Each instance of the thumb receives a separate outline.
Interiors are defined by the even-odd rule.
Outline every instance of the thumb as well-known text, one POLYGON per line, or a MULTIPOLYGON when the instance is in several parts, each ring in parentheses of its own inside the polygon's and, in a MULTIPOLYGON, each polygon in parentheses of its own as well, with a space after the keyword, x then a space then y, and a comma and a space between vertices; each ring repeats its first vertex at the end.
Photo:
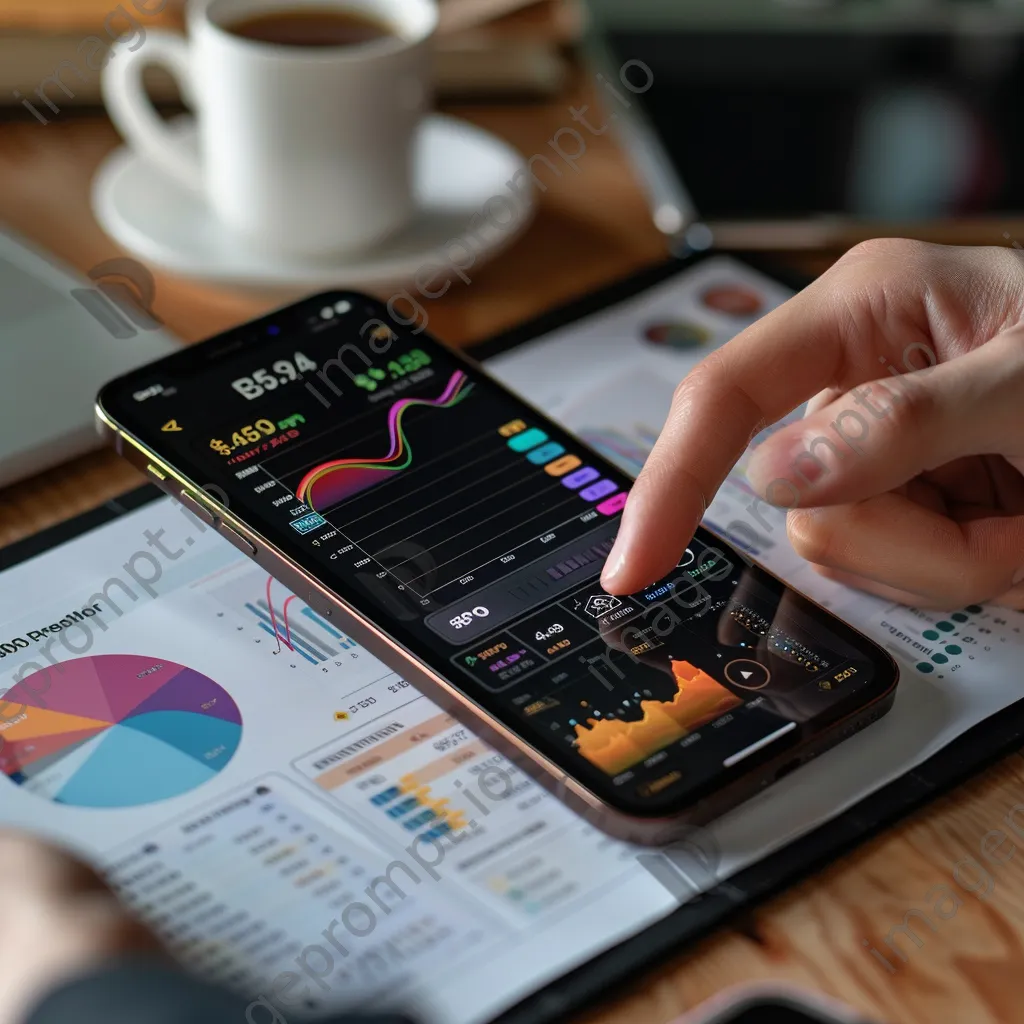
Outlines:
POLYGON ((809 507, 856 502, 896 488, 921 473, 967 455, 1002 454, 1019 466, 1024 455, 1024 413, 1020 410, 1024 393, 1024 328, 1012 328, 962 357, 911 373, 864 384, 773 435, 753 455, 747 473, 751 486, 770 503, 786 508, 809 507))

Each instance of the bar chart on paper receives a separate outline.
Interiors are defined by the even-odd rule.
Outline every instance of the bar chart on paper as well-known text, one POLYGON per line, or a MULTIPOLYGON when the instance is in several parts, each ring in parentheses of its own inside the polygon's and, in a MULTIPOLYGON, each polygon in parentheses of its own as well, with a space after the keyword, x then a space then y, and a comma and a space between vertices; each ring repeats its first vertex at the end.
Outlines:
POLYGON ((244 607, 253 617, 255 624, 262 630, 291 648, 306 660, 315 664, 337 657, 340 651, 346 651, 357 647, 355 641, 329 624, 320 616, 305 604, 296 600, 288 607, 291 598, 286 598, 278 610, 272 608, 272 603, 263 597, 252 601, 246 601, 244 607), (296 622, 296 614, 304 617, 296 622))
POLYGON ((623 870, 619 847, 579 818, 516 767, 426 698, 419 697, 293 762, 296 769, 346 810, 364 829, 404 848, 417 844, 422 848, 458 849, 449 866, 453 877, 460 877, 476 896, 509 920, 520 921, 556 913, 582 894, 598 887, 623 870))
POLYGON ((358 738, 352 734, 301 759, 297 767, 321 789, 353 807, 376 827, 406 844, 415 838, 435 839, 466 827, 475 813, 462 791, 482 765, 497 755, 456 720, 422 698, 395 710, 358 738))
POLYGON ((219 603, 246 623, 255 634, 258 641, 269 646, 274 655, 291 655, 295 661, 322 667, 326 671, 330 665, 340 666, 345 660, 360 656, 361 649, 355 641, 265 573, 242 562, 239 570, 223 579, 209 582, 208 593, 219 603))

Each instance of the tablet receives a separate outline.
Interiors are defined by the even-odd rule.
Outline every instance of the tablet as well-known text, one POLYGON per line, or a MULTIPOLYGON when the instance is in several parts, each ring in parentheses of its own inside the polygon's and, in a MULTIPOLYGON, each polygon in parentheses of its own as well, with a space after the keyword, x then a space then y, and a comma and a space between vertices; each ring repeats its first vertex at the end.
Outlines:
MULTIPOLYGON (((170 499, 149 487, 3 551, 0 563, 0 822, 67 843, 93 861, 189 968, 245 993, 253 1024, 356 1004, 400 1009, 429 1024, 554 1022, 623 984, 749 904, 793 882, 1022 741, 1024 706, 1014 701, 1022 615, 972 606, 943 618, 827 587, 800 569, 776 520, 749 525, 742 465, 709 511, 709 521, 882 642, 900 659, 904 682, 890 715, 713 824, 666 850, 638 849, 598 833, 170 499)), ((714 255, 671 262, 492 340, 480 350, 494 372, 629 467, 638 465, 658 428, 675 380, 696 360, 792 293, 788 284, 731 257, 714 255)), ((865 949, 865 970, 879 969, 865 949)))

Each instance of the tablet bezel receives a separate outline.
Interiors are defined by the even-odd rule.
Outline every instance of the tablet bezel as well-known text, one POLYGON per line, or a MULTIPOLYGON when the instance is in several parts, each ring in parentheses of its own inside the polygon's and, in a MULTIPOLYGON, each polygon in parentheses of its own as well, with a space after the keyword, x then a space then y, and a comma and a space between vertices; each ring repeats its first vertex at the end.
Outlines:
MULTIPOLYGON (((571 1014, 580 1012, 602 998, 616 997, 643 972, 660 965, 744 912, 831 864, 851 850, 1024 745, 1024 702, 1022 698, 976 725, 921 764, 823 824, 688 902, 657 922, 541 988, 496 1018, 492 1024, 560 1024, 571 1014)), ((553 309, 475 345, 471 354, 483 361, 630 298, 711 256, 731 256, 793 289, 808 282, 739 253, 715 252, 668 260, 645 269, 602 290, 553 309)), ((146 485, 0 550, 0 572, 146 505, 164 495, 154 485, 146 485)))

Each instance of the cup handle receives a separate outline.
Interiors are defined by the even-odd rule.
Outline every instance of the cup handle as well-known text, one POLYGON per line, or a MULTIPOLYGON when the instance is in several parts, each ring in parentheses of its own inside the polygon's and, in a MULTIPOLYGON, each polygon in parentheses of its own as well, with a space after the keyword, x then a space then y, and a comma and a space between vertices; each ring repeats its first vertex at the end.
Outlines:
POLYGON ((142 74, 148 65, 162 65, 173 75, 178 84, 187 105, 193 106, 191 57, 188 44, 184 37, 163 31, 149 30, 145 46, 133 51, 124 49, 104 68, 101 83, 103 101, 113 123, 125 140, 141 154, 147 157, 183 185, 196 191, 202 188, 202 173, 197 155, 185 149, 154 108, 145 90, 142 74))

